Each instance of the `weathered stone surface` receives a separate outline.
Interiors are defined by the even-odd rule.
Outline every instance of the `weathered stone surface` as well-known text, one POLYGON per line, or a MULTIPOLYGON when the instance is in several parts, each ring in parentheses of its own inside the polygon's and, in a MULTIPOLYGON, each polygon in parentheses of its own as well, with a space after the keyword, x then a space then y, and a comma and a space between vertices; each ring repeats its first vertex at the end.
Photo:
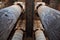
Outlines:
POLYGON ((36 40, 46 40, 46 39, 42 30, 38 29, 39 30, 35 32, 35 34, 36 40))
POLYGON ((14 35, 12 39, 13 40, 22 40, 23 36, 23 32, 20 30, 16 30, 14 35))
POLYGON ((43 26, 44 26, 45 30, 47 33, 49 40, 60 40, 60 11, 58 11, 49 7, 45 6, 42 6, 38 8, 38 13, 42 22, 43 26))
POLYGON ((8 7, 0 10, 0 40, 7 40, 8 37, 10 33, 14 26, 14 25, 16 22, 18 18, 21 13, 21 9, 18 5, 15 5, 8 7))

